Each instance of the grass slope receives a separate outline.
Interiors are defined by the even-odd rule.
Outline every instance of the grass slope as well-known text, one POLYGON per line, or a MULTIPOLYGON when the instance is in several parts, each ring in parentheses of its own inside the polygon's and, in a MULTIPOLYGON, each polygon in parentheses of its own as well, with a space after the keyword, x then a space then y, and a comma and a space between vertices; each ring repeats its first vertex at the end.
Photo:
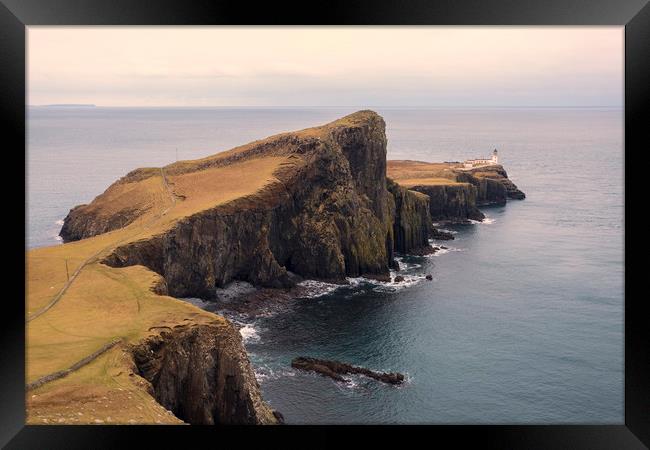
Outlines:
POLYGON ((160 169, 151 172, 151 177, 114 185, 102 195, 94 206, 103 213, 117 214, 122 208, 137 206, 141 214, 135 221, 122 228, 90 238, 53 247, 41 248, 27 252, 27 314, 32 316, 52 301, 79 267, 84 266, 58 302, 43 314, 27 322, 27 383, 32 382, 48 374, 65 369, 114 339, 123 338, 124 342, 72 374, 27 392, 28 423, 179 423, 178 419, 164 410, 144 389, 143 380, 131 374, 130 359, 124 354, 124 346, 138 341, 159 329, 189 323, 212 322, 224 319, 171 297, 158 295, 152 290, 161 280, 157 274, 142 266, 112 268, 97 262, 118 245, 164 232, 180 219, 244 196, 252 196, 275 179, 272 173, 287 161, 285 157, 259 157, 225 166, 164 177, 160 169))

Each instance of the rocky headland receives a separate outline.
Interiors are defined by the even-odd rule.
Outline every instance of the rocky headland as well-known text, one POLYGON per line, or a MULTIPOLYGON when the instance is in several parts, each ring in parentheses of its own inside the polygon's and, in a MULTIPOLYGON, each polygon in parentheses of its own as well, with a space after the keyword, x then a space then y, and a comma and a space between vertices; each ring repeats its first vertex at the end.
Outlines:
POLYGON ((429 197, 430 215, 434 221, 443 222, 465 222, 469 220, 483 221, 485 215, 478 209, 482 206, 501 205, 506 203, 508 199, 524 199, 525 195, 508 177, 506 172, 500 164, 486 165, 466 170, 461 163, 432 163, 404 160, 390 160, 387 165, 387 175, 401 185, 411 190, 425 194, 429 197))
MULTIPOLYGON (((479 206, 523 197, 500 166, 467 171, 454 166, 406 161, 386 161, 385 122, 373 111, 360 111, 320 127, 280 134, 198 160, 177 162, 161 168, 140 168, 129 173, 88 204, 74 207, 65 219, 61 232, 65 245, 28 251, 28 382, 66 368, 106 344, 103 336, 119 337, 123 342, 80 370, 36 389, 28 404, 29 423, 79 423, 127 422, 132 423, 259 424, 279 423, 281 416, 263 401, 239 334, 227 319, 178 300, 173 297, 215 298, 216 290, 236 280, 259 288, 237 305, 244 310, 259 310, 270 301, 286 302, 300 293, 299 281, 307 278, 346 284, 348 277, 366 277, 391 282, 390 270, 397 270, 396 253, 427 254, 436 251, 429 239, 453 239, 453 235, 434 228, 433 221, 483 219, 479 206), (119 398, 123 400, 109 409, 90 407, 99 398, 119 398), (63 351, 52 358, 51 349, 59 346, 63 351), (66 416, 71 404, 79 415, 66 416)), ((333 372, 361 373, 388 382, 402 382, 398 374, 379 374, 352 366, 320 363, 305 359, 300 368, 324 367, 333 372)))

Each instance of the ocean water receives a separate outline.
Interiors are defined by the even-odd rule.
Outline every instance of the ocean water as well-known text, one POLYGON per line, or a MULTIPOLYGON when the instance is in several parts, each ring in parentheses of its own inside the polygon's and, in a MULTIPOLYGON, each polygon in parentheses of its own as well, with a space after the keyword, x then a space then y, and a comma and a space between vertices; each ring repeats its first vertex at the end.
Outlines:
MULTIPOLYGON (((243 324, 242 333, 265 399, 291 423, 617 423, 623 423, 623 205, 623 118, 621 109, 573 109, 407 110, 375 108, 387 121, 388 158, 433 161, 457 160, 486 155, 495 147, 509 176, 528 197, 523 201, 510 201, 506 206, 483 209, 489 219, 483 223, 449 227, 457 239, 439 243, 450 248, 430 257, 402 256, 400 262, 408 282, 402 285, 351 280, 351 285, 339 288, 313 283, 314 294, 279 312, 243 324), (355 376, 345 385, 317 375, 295 371, 289 365, 296 356, 313 356, 340 360, 378 370, 405 372, 408 381, 398 388, 355 376)), ((90 201, 116 179, 137 166, 160 166, 176 160, 200 157, 279 132, 323 124, 355 109, 255 109, 33 108, 28 109, 27 198, 27 247, 56 245, 60 221, 74 205, 90 201)), ((208 310, 220 305, 204 304, 208 310)))

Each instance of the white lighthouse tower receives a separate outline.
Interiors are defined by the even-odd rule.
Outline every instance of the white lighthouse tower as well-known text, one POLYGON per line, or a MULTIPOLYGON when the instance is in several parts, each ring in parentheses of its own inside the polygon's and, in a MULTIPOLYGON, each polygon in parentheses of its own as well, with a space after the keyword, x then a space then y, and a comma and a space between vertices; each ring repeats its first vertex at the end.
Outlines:
POLYGON ((492 152, 491 162, 494 164, 498 164, 498 154, 497 149, 494 149, 493 154, 492 152))

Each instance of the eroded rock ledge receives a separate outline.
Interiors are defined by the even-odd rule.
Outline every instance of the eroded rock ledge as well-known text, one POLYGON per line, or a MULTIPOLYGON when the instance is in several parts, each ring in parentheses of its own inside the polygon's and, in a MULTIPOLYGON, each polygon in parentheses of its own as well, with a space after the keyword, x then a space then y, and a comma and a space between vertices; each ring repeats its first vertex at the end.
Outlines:
POLYGON ((180 419, 191 424, 276 424, 280 415, 276 413, 262 400, 257 382, 238 333, 230 323, 225 320, 208 324, 196 324, 178 327, 147 339, 131 348, 135 364, 141 376, 151 383, 156 400, 180 419))

